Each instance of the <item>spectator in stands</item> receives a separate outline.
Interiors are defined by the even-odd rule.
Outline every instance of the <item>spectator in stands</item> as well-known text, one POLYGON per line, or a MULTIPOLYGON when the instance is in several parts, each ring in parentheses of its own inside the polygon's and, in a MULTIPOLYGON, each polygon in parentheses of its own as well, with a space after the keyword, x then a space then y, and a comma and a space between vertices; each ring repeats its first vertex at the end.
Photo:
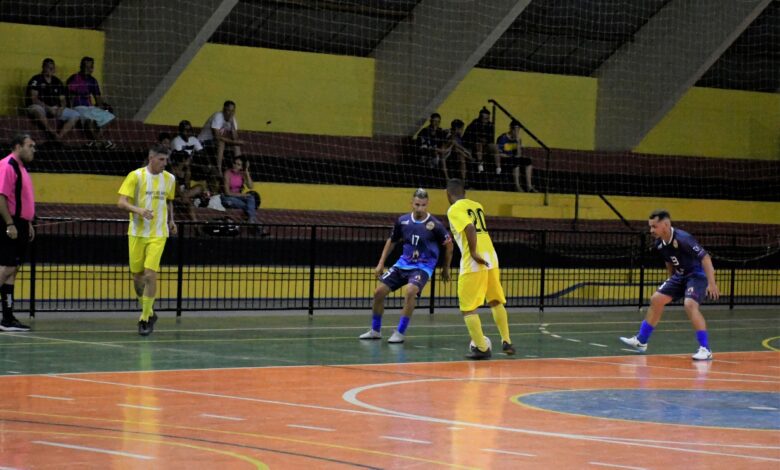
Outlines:
POLYGON ((170 151, 172 148, 172 138, 170 133, 166 132, 161 132, 160 134, 159 132, 157 139, 157 143, 168 149, 170 151))
POLYGON ((443 152, 442 148, 446 141, 447 136, 446 131, 440 127, 441 117, 439 113, 433 113, 430 117, 429 126, 425 127, 418 133, 416 141, 417 145, 417 150, 422 163, 427 166, 434 168, 438 166, 443 152))
POLYGON ((209 160, 200 141, 194 135, 192 124, 187 120, 181 120, 178 126, 178 134, 172 141, 173 156, 177 159, 181 158, 187 158, 194 173, 194 179, 201 181, 206 181, 210 191, 216 194, 220 192, 223 174, 217 169, 215 162, 209 160))
POLYGON ((510 124, 508 132, 501 135, 497 140, 498 153, 495 158, 496 166, 496 174, 501 175, 503 171, 507 171, 511 169, 515 186, 518 192, 524 192, 520 182, 520 167, 524 168, 526 186, 529 192, 537 192, 532 183, 532 176, 533 168, 531 158, 522 156, 522 143, 520 135, 521 125, 518 121, 514 120, 510 124))
POLYGON ((257 223, 256 211, 257 205, 255 197, 250 194, 242 194, 243 188, 253 189, 253 182, 249 170, 249 161, 244 162, 242 158, 238 156, 234 156, 232 161, 233 163, 232 167, 224 172, 224 193, 221 199, 224 207, 231 208, 243 209, 248 218, 248 222, 253 224, 257 223))
POLYGON ((103 99, 97 79, 92 75, 94 68, 94 59, 86 56, 81 59, 79 72, 70 76, 66 81, 71 107, 78 111, 84 124, 86 133, 91 140, 88 147, 101 146, 109 150, 115 146, 110 140, 101 140, 103 129, 115 119, 111 106, 103 99))
POLYGON ((171 171, 176 179, 176 185, 173 206, 177 214, 184 214, 188 220, 196 221, 195 204, 196 199, 201 199, 206 198, 206 189, 203 185, 197 184, 193 184, 191 178, 191 158, 187 157, 185 153, 179 153, 171 159, 171 171))
POLYGON ((466 177, 466 160, 472 160, 471 152, 464 146, 463 138, 464 122, 458 119, 451 121, 451 129, 448 131, 444 145, 442 147, 442 158, 441 163, 444 176, 447 181, 450 179, 447 165, 449 158, 455 155, 458 161, 462 180, 465 181, 466 177))
POLYGON ((55 74, 56 69, 54 60, 50 58, 45 58, 42 63, 42 70, 40 74, 34 76, 27 82, 26 99, 27 110, 30 116, 41 124, 50 136, 59 141, 73 128, 80 118, 79 112, 67 107, 65 86, 55 74), (52 117, 64 123, 59 132, 56 126, 52 126, 47 118, 52 117))
POLYGON ((222 111, 215 112, 205 123, 198 137, 198 138, 211 153, 215 153, 217 169, 222 173, 222 164, 226 148, 232 151, 233 157, 237 157, 241 156, 241 146, 245 143, 238 138, 238 128, 235 116, 236 106, 235 102, 229 100, 224 102, 222 111))
POLYGON ((496 145, 494 144, 495 132, 494 126, 490 118, 490 113, 484 106, 479 113, 479 117, 473 120, 466 129, 463 138, 466 143, 466 147, 470 150, 477 163, 478 173, 484 172, 483 155, 486 151, 495 157, 497 153, 496 145))

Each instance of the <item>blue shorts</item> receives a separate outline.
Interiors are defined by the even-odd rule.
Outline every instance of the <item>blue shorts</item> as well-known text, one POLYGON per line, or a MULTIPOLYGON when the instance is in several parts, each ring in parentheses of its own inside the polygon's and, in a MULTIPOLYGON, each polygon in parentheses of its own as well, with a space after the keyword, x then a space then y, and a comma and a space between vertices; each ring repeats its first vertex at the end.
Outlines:
POLYGON ((398 289, 407 284, 412 284, 418 287, 419 290, 418 295, 420 294, 427 283, 429 279, 429 275, 424 270, 416 269, 404 270, 394 266, 381 276, 380 281, 393 291, 398 289))
POLYGON ((685 277, 681 275, 675 274, 668 279, 658 288, 657 292, 671 297, 675 301, 683 297, 692 299, 698 303, 702 303, 706 296, 706 291, 708 283, 706 278, 698 277, 685 277))

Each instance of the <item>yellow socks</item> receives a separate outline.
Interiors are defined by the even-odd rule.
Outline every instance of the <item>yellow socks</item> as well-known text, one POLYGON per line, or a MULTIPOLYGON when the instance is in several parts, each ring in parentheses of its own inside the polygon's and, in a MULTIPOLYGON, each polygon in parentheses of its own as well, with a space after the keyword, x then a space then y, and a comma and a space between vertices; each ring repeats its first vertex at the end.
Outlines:
POLYGON ((155 298, 153 297, 149 297, 143 296, 142 298, 141 296, 142 312, 140 320, 144 321, 148 321, 153 314, 153 306, 155 298))
POLYGON ((506 309, 503 305, 500 304, 494 307, 491 307, 491 311, 493 316, 493 319, 499 331, 501 337, 504 342, 511 344, 510 333, 509 335, 508 317, 506 309))
POLYGON ((465 315, 464 320, 470 336, 475 345, 482 351, 486 351, 488 349, 483 332, 479 315, 474 312, 473 314, 465 315))

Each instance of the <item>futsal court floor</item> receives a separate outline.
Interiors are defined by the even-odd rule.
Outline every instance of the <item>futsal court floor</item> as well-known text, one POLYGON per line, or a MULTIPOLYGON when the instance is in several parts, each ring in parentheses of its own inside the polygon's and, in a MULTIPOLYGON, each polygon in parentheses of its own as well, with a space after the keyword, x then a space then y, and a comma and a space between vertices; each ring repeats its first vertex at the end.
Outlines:
MULTIPOLYGON (((404 345, 356 339, 369 325, 369 312, 318 313, 311 317, 301 312, 227 316, 186 314, 178 319, 163 312, 153 335, 144 339, 135 333, 135 314, 40 314, 31 333, 0 333, 0 469, 136 468, 173 469, 349 469, 525 469, 780 469, 780 310, 740 307, 734 310, 705 308, 715 360, 697 363, 690 359, 698 344, 683 311, 671 309, 652 337, 647 355, 625 349, 617 337, 634 334, 642 317, 637 311, 597 310, 561 312, 510 312, 511 334, 518 353, 510 358, 495 350, 491 361, 464 361, 468 340, 466 329, 458 313, 415 313, 404 345)), ((487 309, 481 315, 484 329, 496 347, 501 342, 487 309)), ((387 339, 398 320, 397 310, 385 316, 383 335, 387 339)))

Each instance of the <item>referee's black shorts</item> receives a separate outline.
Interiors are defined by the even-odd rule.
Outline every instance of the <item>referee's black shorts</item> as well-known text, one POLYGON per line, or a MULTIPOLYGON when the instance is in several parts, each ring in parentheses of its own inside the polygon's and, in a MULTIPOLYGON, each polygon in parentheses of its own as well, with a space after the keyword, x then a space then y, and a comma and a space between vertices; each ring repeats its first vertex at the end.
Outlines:
POLYGON ((29 242, 29 222, 23 219, 14 217, 13 219, 18 235, 16 239, 9 238, 7 234, 7 226, 4 221, 0 220, 0 266, 20 266, 25 261, 28 250, 29 242))

